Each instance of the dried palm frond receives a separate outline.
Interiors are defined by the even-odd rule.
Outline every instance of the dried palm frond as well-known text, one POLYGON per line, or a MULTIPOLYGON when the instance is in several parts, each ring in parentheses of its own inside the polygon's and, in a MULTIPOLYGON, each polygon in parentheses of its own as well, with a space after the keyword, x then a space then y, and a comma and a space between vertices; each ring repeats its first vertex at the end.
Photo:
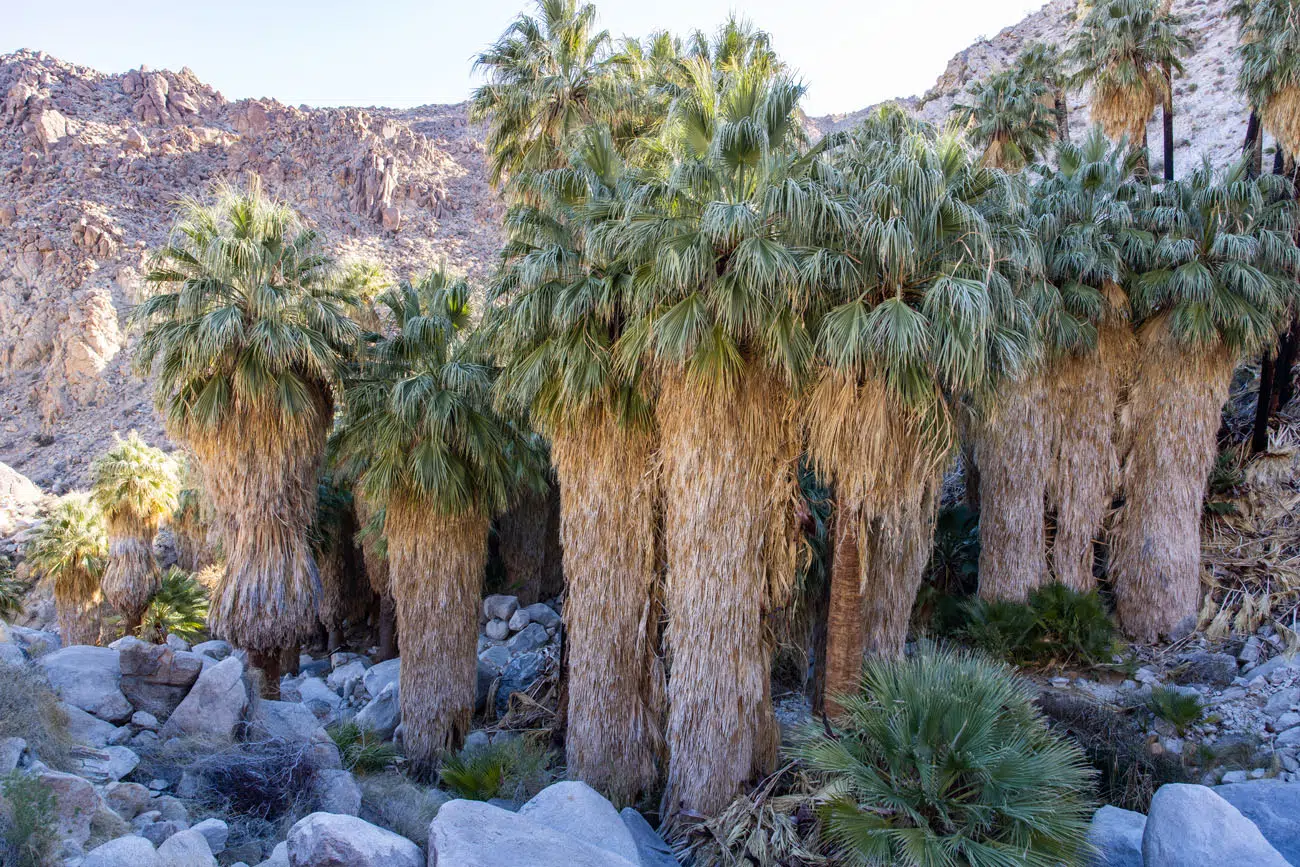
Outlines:
POLYGON ((1276 137, 1289 154, 1300 152, 1300 85, 1291 85, 1279 89, 1261 109, 1260 118, 1265 129, 1276 137))

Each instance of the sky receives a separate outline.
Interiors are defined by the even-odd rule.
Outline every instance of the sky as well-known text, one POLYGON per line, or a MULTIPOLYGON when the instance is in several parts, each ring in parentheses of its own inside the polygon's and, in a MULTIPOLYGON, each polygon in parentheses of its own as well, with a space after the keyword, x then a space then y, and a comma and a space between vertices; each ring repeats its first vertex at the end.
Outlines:
MULTIPOLYGON (((472 72, 473 56, 492 42, 531 0, 373 0, 366 2, 327 0, 249 0, 141 2, 137 0, 0 0, 5 25, 0 30, 0 54, 26 47, 105 72, 118 73, 140 66, 175 69, 187 66, 230 99, 272 97, 288 104, 408 107, 428 103, 454 103, 466 99, 477 81, 472 72)), ((601 25, 614 36, 642 35, 658 29, 711 31, 734 10, 773 35, 775 48, 810 88, 803 107, 812 115, 850 112, 886 99, 922 93, 931 86, 953 54, 980 38, 993 35, 1041 6, 1042 0, 754 0, 597 0, 601 25)))

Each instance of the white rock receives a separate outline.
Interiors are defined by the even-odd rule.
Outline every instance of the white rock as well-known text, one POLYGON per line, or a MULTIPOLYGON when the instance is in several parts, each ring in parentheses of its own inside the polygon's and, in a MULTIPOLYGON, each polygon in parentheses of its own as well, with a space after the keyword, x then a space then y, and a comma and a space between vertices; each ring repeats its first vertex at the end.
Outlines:
POLYGON ((217 867, 217 862, 204 835, 195 829, 180 831, 169 836, 158 848, 158 858, 168 867, 217 867))
POLYGON ((496 619, 508 621, 519 608, 517 596, 494 594, 486 597, 483 601, 483 614, 488 620, 496 619))
POLYGON ((511 616, 508 622, 508 627, 511 632, 517 632, 528 626, 531 620, 526 609, 520 609, 511 616))
POLYGON ((229 831, 227 823, 219 819, 213 818, 207 818, 193 825, 191 829, 202 835, 206 841, 212 854, 216 855, 224 851, 228 839, 229 831))
POLYGON ((443 805, 429 827, 429 865, 463 867, 625 867, 637 867, 638 861, 630 861, 604 848, 597 847, 519 815, 484 802, 461 800, 453 800, 443 805))
POLYGON ((243 718, 248 706, 247 688, 243 680, 243 663, 234 655, 203 670, 189 693, 168 719, 160 733, 163 739, 181 735, 201 735, 230 738, 243 718))
POLYGON ((118 652, 109 648, 78 645, 53 652, 41 657, 37 662, 60 698, 100 719, 115 723, 127 722, 133 711, 132 706, 120 689, 121 670, 118 652))
POLYGON ((1142 844, 1147 817, 1139 813, 1107 805, 1099 809, 1092 819, 1088 835, 1089 842, 1096 848, 1097 856, 1090 864, 1096 867, 1143 867, 1142 844))
POLYGON ((385 686, 391 683, 398 683, 400 675, 400 659, 390 659, 372 666, 365 671, 362 679, 366 692, 373 698, 378 696, 385 686))
POLYGON ((1153 797, 1143 836, 1143 864, 1164 867, 1207 867, 1213 865, 1250 865, 1254 867, 1290 867, 1289 863, 1266 840, 1259 829, 1230 804, 1208 787, 1186 784, 1168 784, 1161 787, 1153 797))
POLYGON ((425 867, 424 858, 418 846, 405 838, 355 817, 316 812, 295 823, 286 840, 289 867, 425 867))
POLYGON ((251 723, 253 737, 261 739, 281 739, 290 743, 330 742, 329 736, 313 713, 301 704, 263 699, 257 704, 251 723))
POLYGON ((354 720, 359 727, 370 730, 383 739, 390 739, 401 720, 400 696, 397 682, 391 682, 384 686, 381 692, 357 714, 354 720))
POLYGON ((670 847, 637 810, 629 807, 620 811, 620 817, 636 842, 640 867, 681 867, 670 847))
POLYGON ((579 781, 562 781, 545 788, 520 808, 519 815, 594 846, 611 852, 633 863, 637 863, 639 858, 636 845, 631 833, 611 803, 588 785, 579 781))
POLYGON ((81 867, 170 867, 161 863, 152 843, 142 837, 129 835, 108 842, 90 851, 81 863, 81 867))
POLYGON ((544 603, 539 602, 528 606, 523 609, 529 616, 531 622, 538 623, 549 630, 560 625, 562 617, 553 609, 544 603))
POLYGON ((315 790, 316 796, 316 811, 327 813, 356 816, 360 813, 362 793, 353 775, 348 770, 337 769, 333 770, 322 770, 317 773, 315 790))
POLYGON ((493 619, 488 622, 484 629, 484 634, 490 639, 497 641, 505 640, 510 632, 510 628, 506 620, 500 619, 493 619))
POLYGON ((105 747, 118 729, 112 724, 96 718, 79 708, 65 702, 61 702, 60 706, 67 718, 69 725, 69 735, 75 742, 99 748, 105 747))

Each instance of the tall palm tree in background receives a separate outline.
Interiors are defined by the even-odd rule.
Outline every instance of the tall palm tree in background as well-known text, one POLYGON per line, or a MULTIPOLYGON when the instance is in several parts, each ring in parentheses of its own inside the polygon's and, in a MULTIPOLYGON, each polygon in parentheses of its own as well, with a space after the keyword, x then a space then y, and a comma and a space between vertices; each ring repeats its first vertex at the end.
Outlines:
MULTIPOLYGON (((1183 21, 1155 0, 1103 0, 1089 7, 1079 26, 1071 35, 1065 57, 1074 70, 1073 80, 1076 85, 1090 84, 1092 88, 1091 116, 1094 123, 1099 123, 1114 142, 1126 137, 1134 146, 1147 147, 1147 127, 1157 105, 1164 105, 1172 119, 1171 74, 1185 72, 1181 59, 1192 51, 1192 43, 1184 32, 1183 21)), ((1172 125, 1166 124, 1164 148, 1166 178, 1173 178, 1172 125)))
POLYGON ((430 776, 442 751, 460 748, 475 706, 477 626, 490 520, 509 505, 520 478, 519 463, 532 460, 526 440, 492 410, 490 396, 493 373, 465 334, 471 315, 468 284, 437 270, 419 284, 403 284, 380 297, 394 332, 374 337, 358 373, 348 381, 346 414, 336 438, 340 473, 355 480, 366 501, 383 510, 389 569, 389 588, 396 605, 401 660, 400 692, 406 754, 417 777, 430 776))
POLYGON ((347 295, 338 290, 320 239, 288 206, 269 199, 255 179, 246 191, 218 186, 213 204, 190 199, 182 203, 170 243, 156 252, 147 280, 156 292, 133 311, 133 320, 144 330, 133 361, 141 373, 157 370, 157 401, 171 436, 185 444, 198 467, 212 503, 215 530, 227 561, 212 601, 210 628, 252 654, 254 663, 265 670, 268 693, 278 694, 278 652, 315 634, 321 582, 307 536, 316 504, 317 472, 346 360, 354 353, 359 330, 347 314, 347 295))
POLYGON ((1062 54, 1058 46, 1043 42, 1032 42, 1017 55, 1014 66, 1025 81, 1036 83, 1045 87, 1050 99, 1056 127, 1056 139, 1061 142, 1070 141, 1068 94, 1069 77, 1066 73, 1062 54))
POLYGON ((606 127, 592 126, 576 139, 565 168, 518 177, 526 193, 506 218, 510 235, 495 295, 501 306, 495 324, 504 369, 497 389, 504 402, 526 413, 548 437, 561 493, 561 535, 567 592, 565 612, 569 672, 566 746, 568 771, 620 803, 630 803, 656 786, 663 749, 664 675, 659 656, 659 610, 656 552, 658 507, 654 428, 640 364, 620 367, 613 353, 628 321, 629 268, 618 252, 607 256, 598 243, 619 221, 631 195, 634 171, 626 165, 606 127))
MULTIPOLYGON (((817 162, 799 151, 795 113, 804 88, 767 65, 714 67, 702 53, 685 61, 688 84, 674 102, 667 128, 673 163, 635 190, 636 211, 603 241, 635 257, 636 314, 621 336, 619 354, 653 364, 659 388, 655 406, 662 456, 670 666, 668 739, 670 761, 664 811, 714 813, 770 766, 776 755, 777 735, 770 697, 770 647, 764 635, 764 611, 779 603, 794 582, 793 510, 797 448, 791 388, 803 378, 812 350, 800 313, 805 302, 798 260, 807 241, 834 212, 809 177, 817 162)), ((736 58, 734 51, 713 50, 713 58, 736 58)))
POLYGON ((999 250, 994 225, 1014 194, 1005 173, 971 164, 960 142, 918 126, 897 112, 886 112, 866 124, 829 159, 852 204, 851 218, 810 273, 809 282, 819 288, 816 344, 820 373, 808 401, 809 453, 820 474, 833 483, 837 502, 837 558, 845 550, 844 533, 858 538, 850 570, 833 563, 828 621, 826 691, 830 708, 857 683, 864 655, 900 655, 911 609, 930 551, 941 470, 956 441, 954 397, 982 392, 999 371, 1013 373, 1026 361, 1030 317, 996 267, 999 255, 1015 256, 1011 248, 999 250))
POLYGON ((28 542, 26 554, 33 573, 52 583, 62 641, 66 645, 99 643, 101 622, 99 611, 102 600, 100 584, 108 558, 108 545, 103 516, 95 502, 85 494, 75 493, 64 496, 54 505, 28 542))
POLYGON ((1233 371, 1240 358, 1274 342, 1300 287, 1295 283, 1300 254, 1294 243, 1295 209, 1289 182, 1273 174, 1251 180, 1244 160, 1218 175, 1207 165, 1156 192, 1142 218, 1156 239, 1149 255, 1151 267, 1133 280, 1130 294, 1134 318, 1139 324, 1137 366, 1127 410, 1133 421, 1132 443, 1121 470, 1125 502, 1117 514, 1111 541, 1110 570, 1115 582, 1118 614, 1125 630, 1142 641, 1177 632, 1196 617, 1200 591, 1200 519, 1206 484, 1217 450, 1216 436, 1233 371))
POLYGON ((100 584, 105 598, 122 616, 124 633, 130 636, 139 627, 141 617, 162 578, 153 554, 153 540, 163 519, 171 515, 177 507, 179 477, 177 464, 162 451, 143 442, 134 430, 125 440, 115 436, 115 445, 91 464, 92 497, 106 519, 109 548, 108 562, 100 584))
POLYGON ((1293 155, 1300 152, 1300 3, 1295 0, 1240 0, 1230 8, 1230 14, 1237 18, 1239 26, 1239 42, 1235 49, 1241 65, 1238 75, 1238 88, 1266 131, 1272 134, 1286 152, 1293 155))
POLYGON ((471 120, 486 122, 490 181, 497 187, 519 172, 545 170, 563 163, 570 138, 589 123, 616 115, 620 101, 618 82, 606 62, 611 49, 609 33, 596 30, 596 10, 593 5, 572 0, 537 0, 535 15, 520 14, 492 46, 477 57, 474 68, 484 70, 489 81, 475 90, 470 103, 471 120))
POLYGON ((1037 160, 1057 131, 1051 108, 1043 100, 1052 98, 1046 86, 1023 75, 1019 70, 1004 69, 969 84, 965 101, 953 103, 952 112, 971 144, 982 151, 982 163, 987 166, 1016 172, 1037 160))

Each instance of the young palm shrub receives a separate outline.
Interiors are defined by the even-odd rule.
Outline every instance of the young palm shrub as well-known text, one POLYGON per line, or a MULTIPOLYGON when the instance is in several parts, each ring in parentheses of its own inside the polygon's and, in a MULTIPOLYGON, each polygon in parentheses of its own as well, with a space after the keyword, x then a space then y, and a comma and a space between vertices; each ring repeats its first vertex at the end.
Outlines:
POLYGON ((401 665, 401 700, 406 753, 416 776, 431 776, 441 752, 458 748, 468 730, 475 703, 477 623, 490 520, 508 506, 520 479, 519 465, 530 460, 527 440, 491 410, 490 391, 493 374, 465 339, 470 316, 468 283, 437 271, 417 284, 403 283, 380 298, 395 330, 375 340, 347 389, 347 412, 336 435, 340 475, 351 479, 371 507, 382 508, 389 565, 389 586, 396 608, 401 665))
POLYGON ((155 643, 164 643, 169 633, 192 643, 202 638, 206 631, 209 601, 206 589, 192 574, 177 566, 171 566, 161 577, 157 588, 143 613, 137 632, 141 639, 155 643))
POLYGON ((1006 666, 961 651, 926 649, 905 660, 872 659, 864 672, 860 690, 840 700, 845 710, 832 737, 810 725, 799 748, 799 755, 838 792, 823 808, 824 833, 845 863, 945 867, 1000 867, 1011 864, 1044 867, 1081 864, 1088 853, 1087 828, 1091 813, 1092 772, 1076 744, 1052 732, 1034 702, 1036 690, 1006 666))
POLYGON ((182 204, 171 242, 156 253, 148 279, 157 292, 134 310, 133 318, 143 331, 134 359, 138 371, 158 370, 157 398, 170 434, 185 444, 203 479, 226 562, 224 576, 214 595, 211 617, 213 631, 252 653, 255 664, 268 670, 267 690, 278 691, 278 653, 314 633, 321 582, 307 536, 315 508, 317 472, 346 359, 354 353, 359 329, 346 315, 348 297, 334 286, 330 261, 321 250, 321 239, 287 206, 267 198, 255 180, 246 191, 219 185, 212 205, 189 199, 182 204))
POLYGON ((1133 281, 1131 296, 1134 318, 1139 322, 1136 372, 1127 411, 1132 427, 1132 443, 1121 470, 1124 502, 1117 514, 1110 544, 1110 572, 1116 584, 1117 611, 1125 632, 1144 641, 1175 632, 1196 618, 1200 593, 1200 521, 1208 477, 1216 459, 1220 416, 1236 362, 1275 340, 1297 298, 1296 276, 1300 255, 1293 240, 1295 207, 1289 182, 1273 174, 1250 180, 1245 161, 1217 174, 1207 165, 1156 192, 1143 217, 1157 239, 1151 252, 1151 268, 1133 281))
POLYGON ((1229 11, 1239 21, 1239 42, 1235 49, 1241 63, 1238 79, 1238 89, 1261 120, 1263 127, 1275 137, 1286 152, 1292 155, 1300 153, 1300 7, 1295 0, 1240 0, 1229 11))
POLYGON ((663 742, 664 674, 657 652, 659 644, 656 558, 657 480, 653 467, 655 437, 638 364, 621 370, 613 353, 627 317, 628 269, 617 254, 603 255, 595 243, 616 221, 629 196, 630 173, 607 130, 593 126, 576 141, 565 168, 521 178, 528 200, 512 209, 508 222, 511 238, 496 295, 503 304, 497 324, 504 366, 498 392, 506 403, 524 412, 551 439, 551 454, 560 488, 560 527, 567 592, 565 614, 569 668, 566 750, 568 771, 620 803, 630 803, 656 785, 663 742))
POLYGON ((1014 373, 1028 354, 1029 312, 1000 273, 989 269, 1002 243, 999 212, 1010 205, 1006 174, 973 164, 956 140, 940 138, 890 112, 873 120, 830 157, 852 203, 855 229, 835 241, 840 247, 820 263, 816 348, 820 376, 808 399, 809 454, 821 474, 835 486, 838 532, 857 536, 855 556, 844 560, 845 542, 837 539, 828 623, 826 690, 831 699, 856 683, 864 654, 901 654, 912 607, 931 551, 941 469, 957 438, 952 396, 980 393, 999 372, 1014 373))
POLYGON ((162 578, 152 551, 153 540, 163 519, 178 508, 179 474, 176 462, 161 450, 147 445, 133 430, 125 440, 115 436, 115 445, 91 464, 92 496, 106 520, 109 545, 108 564, 100 583, 105 599, 122 615, 124 633, 133 634, 150 599, 162 578))
POLYGON ((1184 33, 1181 18, 1164 11, 1158 0, 1103 0, 1089 7, 1078 27, 1071 35, 1065 57, 1074 68, 1074 85, 1092 85, 1091 116, 1114 142, 1125 138, 1135 146, 1146 148, 1147 126, 1157 105, 1164 104, 1170 92, 1172 72, 1184 73, 1181 59, 1192 51, 1191 41, 1184 33))
POLYGON ((1015 172, 1036 161, 1056 132, 1051 106, 1044 103, 1052 97, 1045 85, 1027 77, 1018 70, 1004 69, 971 83, 967 90, 966 101, 953 103, 952 111, 958 123, 966 128, 966 137, 974 146, 982 150, 982 165, 1015 172))
POLYGON ((55 504, 27 543, 27 558, 33 572, 52 583, 61 635, 65 645, 98 643, 102 620, 99 610, 102 601, 101 582, 109 554, 104 518, 96 503, 86 494, 75 493, 64 496, 55 504))

